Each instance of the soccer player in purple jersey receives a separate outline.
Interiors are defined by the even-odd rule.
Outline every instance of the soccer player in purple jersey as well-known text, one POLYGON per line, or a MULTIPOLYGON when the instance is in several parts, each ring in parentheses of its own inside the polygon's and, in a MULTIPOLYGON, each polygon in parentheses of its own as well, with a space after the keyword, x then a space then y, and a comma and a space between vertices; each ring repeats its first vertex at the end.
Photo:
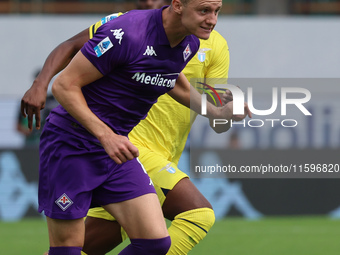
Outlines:
MULTIPOLYGON (((159 95, 167 92, 180 102, 189 106, 189 84, 183 75, 179 73, 198 49, 197 39, 188 35, 193 34, 206 40, 216 23, 217 13, 221 6, 221 1, 209 0, 192 0, 185 3, 178 0, 174 0, 172 6, 154 11, 131 12, 116 20, 107 23, 98 30, 96 36, 84 46, 53 84, 53 92, 61 105, 52 112, 46 125, 41 140, 41 156, 39 195, 40 211, 44 210, 47 217, 51 247, 50 254, 79 254, 83 243, 84 225, 82 219, 91 205, 101 205, 116 218, 130 236, 131 244, 120 254, 165 254, 169 246, 169 240, 161 211, 151 183, 137 159, 138 151, 125 136, 146 114, 159 95), (169 91, 174 85, 177 78, 176 87, 169 91)), ((217 109, 209 105, 208 112, 211 117, 231 119, 232 105, 227 103, 226 107, 217 109)), ((199 93, 196 110, 199 109, 199 93)))

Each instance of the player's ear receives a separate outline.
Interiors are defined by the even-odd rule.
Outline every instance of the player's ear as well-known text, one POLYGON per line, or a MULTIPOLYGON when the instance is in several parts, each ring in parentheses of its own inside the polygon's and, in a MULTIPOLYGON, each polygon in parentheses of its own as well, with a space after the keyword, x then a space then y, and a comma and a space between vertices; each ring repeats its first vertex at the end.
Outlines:
POLYGON ((182 0, 172 0, 172 6, 175 12, 176 13, 180 15, 181 13, 182 15, 182 11, 183 5, 181 1, 182 0))

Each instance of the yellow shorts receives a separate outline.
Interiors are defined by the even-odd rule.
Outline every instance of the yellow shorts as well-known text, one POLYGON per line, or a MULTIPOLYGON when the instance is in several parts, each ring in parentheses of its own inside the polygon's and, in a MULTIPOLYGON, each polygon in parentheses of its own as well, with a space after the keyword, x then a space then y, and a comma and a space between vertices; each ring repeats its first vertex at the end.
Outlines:
MULTIPOLYGON (((166 159, 161 155, 154 152, 145 147, 137 146, 140 154, 139 159, 148 173, 153 182, 156 191, 161 205, 163 205, 167 191, 172 189, 181 179, 188 177, 188 175, 178 169, 177 165, 171 162, 166 159)), ((90 209, 87 215, 93 217, 100 218, 108 220, 116 220, 110 214, 100 207, 90 209)))

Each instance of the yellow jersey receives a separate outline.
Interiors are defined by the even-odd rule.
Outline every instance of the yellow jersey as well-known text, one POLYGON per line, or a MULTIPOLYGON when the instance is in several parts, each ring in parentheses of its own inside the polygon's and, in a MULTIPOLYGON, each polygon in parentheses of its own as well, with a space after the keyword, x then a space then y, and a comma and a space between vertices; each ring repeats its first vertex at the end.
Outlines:
MULTIPOLYGON (((158 102, 152 106, 147 117, 143 120, 130 132, 129 137, 130 141, 138 147, 143 146, 160 154, 177 165, 186 143, 193 119, 189 119, 197 116, 194 114, 190 114, 190 110, 173 99, 167 94, 165 94, 158 98, 158 102)), ((200 48, 198 52, 186 66, 183 72, 189 81, 193 78, 227 78, 229 67, 229 52, 226 40, 217 32, 213 31, 208 40, 200 40, 200 48)))
MULTIPOLYGON (((158 98, 158 102, 152 106, 147 117, 138 124, 129 134, 129 139, 137 148, 141 146, 145 147, 162 156, 177 165, 185 145, 192 123, 197 114, 190 114, 190 109, 182 105, 173 99, 167 94, 165 94, 158 98)), ((217 31, 213 31, 208 40, 200 40, 200 49, 188 64, 183 71, 188 80, 200 78, 203 81, 208 78, 228 78, 229 64, 229 49, 226 41, 217 31)), ((90 39, 100 26, 108 21, 121 15, 123 13, 118 13, 107 16, 91 26, 89 30, 90 39)))

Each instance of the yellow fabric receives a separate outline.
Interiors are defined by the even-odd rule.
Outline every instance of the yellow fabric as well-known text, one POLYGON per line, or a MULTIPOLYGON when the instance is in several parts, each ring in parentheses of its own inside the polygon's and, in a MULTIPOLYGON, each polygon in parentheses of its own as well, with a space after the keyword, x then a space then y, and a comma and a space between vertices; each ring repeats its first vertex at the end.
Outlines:
MULTIPOLYGON (((171 246, 167 254, 170 255, 182 255, 188 254, 189 251, 204 238, 209 231, 213 225, 215 221, 215 216, 213 210, 209 208, 200 208, 198 209, 190 210, 177 215, 173 221, 168 229, 169 234, 171 238, 171 246)), ((93 208, 89 211, 88 216, 96 217, 111 220, 115 219, 101 207, 99 208, 93 208)), ((125 231, 121 227, 121 233, 123 241, 127 239, 128 237, 125 231)), ((85 252, 81 254, 86 255, 85 252)))
POLYGON ((89 31, 89 38, 91 39, 96 32, 98 28, 102 25, 115 18, 118 17, 124 13, 121 12, 117 13, 111 14, 103 18, 94 24, 90 26, 89 31))
MULTIPOLYGON (((187 108, 171 98, 168 94, 164 94, 159 98, 157 103, 150 110, 147 117, 143 120, 130 132, 129 137, 132 143, 136 145, 139 149, 143 147, 147 148, 161 155, 166 159, 177 165, 185 145, 190 130, 191 124, 197 116, 187 108)), ((200 49, 187 65, 183 71, 188 80, 191 81, 199 79, 203 82, 207 79, 212 78, 225 78, 225 83, 228 77, 229 65, 229 49, 226 41, 217 31, 213 31, 208 40, 200 40, 200 49)), ((120 12, 107 16, 91 26, 89 29, 90 39, 100 26, 109 20, 124 14, 120 12)), ((195 88, 197 83, 191 83, 195 88)))
POLYGON ((167 254, 170 255, 185 255, 197 244, 204 238, 213 225, 215 221, 215 216, 213 210, 209 208, 201 208, 184 212, 176 216, 168 230, 169 234, 171 238, 171 246, 167 254))
POLYGON ((95 218, 99 218, 112 221, 116 220, 114 218, 114 217, 101 207, 94 207, 96 208, 92 208, 88 211, 87 216, 93 217, 95 218))
MULTIPOLYGON (((165 196, 161 188, 170 190, 183 178, 188 176, 178 169, 177 165, 183 150, 191 127, 190 123, 192 123, 197 114, 192 114, 189 109, 178 103, 166 94, 159 98, 157 103, 151 108, 146 119, 142 120, 132 131, 129 135, 131 142, 137 146, 140 154, 139 159, 153 181, 157 193, 161 204, 165 201, 165 196)), ((208 40, 200 40, 201 43, 199 52, 194 56, 183 71, 183 72, 194 87, 198 84, 192 82, 200 78, 202 82, 206 82, 206 79, 213 78, 222 78, 226 81, 228 77, 229 65, 229 50, 226 40, 217 32, 214 30, 208 40)), ((213 210, 206 208, 201 208, 194 210, 188 211, 176 216, 169 229, 169 233, 172 240, 172 244, 168 254, 187 254, 207 233, 195 225, 196 224, 207 231, 211 228, 215 219, 213 210), (193 222, 193 224, 185 220, 193 222)), ((93 208, 88 211, 88 216, 106 219, 107 220, 114 220, 114 218, 102 208, 93 208)), ((91 34, 91 30, 95 32, 101 24, 97 23, 90 27, 90 38, 92 38, 91 34)), ((126 233, 122 229, 122 237, 124 241, 127 237, 126 233)))
MULTIPOLYGON (((162 188, 166 190, 170 190, 182 179, 188 176, 184 173, 178 169, 177 165, 163 158, 163 156, 144 147, 140 147, 139 150, 140 155, 139 159, 143 164, 144 168, 147 170, 148 174, 152 180, 159 200, 162 206, 165 200, 165 195, 162 188)), ((114 217, 110 215, 107 211, 100 207, 95 208, 91 208, 87 215, 92 217, 101 218, 108 220, 114 220, 114 217)))
MULTIPOLYGON (((190 129, 190 114, 192 117, 192 122, 196 115, 190 113, 189 109, 175 101, 167 94, 160 96, 158 101, 150 110, 147 117, 143 120, 130 132, 129 137, 132 143, 139 147, 145 147, 160 154, 166 159, 177 165, 185 145, 190 129)), ((217 32, 213 31, 208 40, 200 40, 201 45, 199 51, 188 64, 183 71, 189 81, 193 79, 202 77, 209 78, 223 78, 227 79, 229 67, 229 52, 226 40, 217 32), (201 51, 205 56, 205 60, 201 62, 198 57, 201 51)), ((191 84, 194 86, 197 84, 191 84)))
MULTIPOLYGON (((166 94, 159 98, 158 102, 152 107, 148 114, 147 118, 143 120, 133 129, 129 135, 130 141, 138 147, 140 154, 139 158, 153 181, 161 204, 163 204, 165 197, 160 188, 172 189, 178 181, 188 176, 181 171, 177 167, 178 162, 185 145, 190 129, 190 114, 190 110, 178 103, 166 94), (174 174, 169 173, 170 167, 175 170, 174 174)), ((213 78, 223 78, 227 79, 229 67, 229 52, 226 40, 217 32, 214 30, 208 40, 201 40, 200 50, 187 65, 183 72, 189 80, 200 77, 213 78), (200 61, 198 57, 200 52, 205 55, 204 61, 200 61)), ((103 209, 99 208, 94 208, 89 211, 88 215, 94 217, 103 218, 109 220, 115 219, 103 209)))

